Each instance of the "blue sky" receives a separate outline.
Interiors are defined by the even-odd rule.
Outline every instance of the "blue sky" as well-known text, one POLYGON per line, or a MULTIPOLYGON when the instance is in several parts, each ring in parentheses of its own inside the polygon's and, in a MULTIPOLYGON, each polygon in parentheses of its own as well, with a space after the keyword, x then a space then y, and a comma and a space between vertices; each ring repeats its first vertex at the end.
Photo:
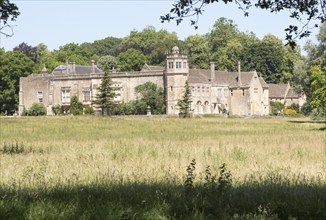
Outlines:
MULTIPOLYGON (((190 24, 190 20, 186 20, 178 26, 174 22, 166 23, 162 23, 159 19, 160 15, 164 15, 169 12, 174 1, 170 0, 103 0, 99 1, 91 0, 78 1, 74 0, 67 1, 47 0, 48 1, 10 0, 18 5, 21 14, 15 22, 9 22, 13 25, 16 25, 14 30, 15 34, 12 38, 8 38, 1 36, 0 47, 4 47, 7 51, 23 42, 35 46, 40 43, 46 44, 49 50, 59 49, 59 47, 72 42, 78 43, 91 42, 110 36, 117 37, 125 37, 133 30, 140 31, 149 25, 154 26, 157 30, 164 29, 170 32, 176 32, 179 38, 183 40, 187 37, 196 34, 206 34, 211 30, 215 21, 221 17, 225 17, 233 20, 237 24, 240 31, 252 31, 260 38, 271 33, 284 40, 285 36, 284 29, 295 21, 288 17, 289 12, 284 12, 276 15, 271 13, 253 8, 250 11, 249 17, 244 17, 242 11, 239 10, 235 4, 224 5, 224 3, 214 4, 206 8, 204 13, 200 18, 199 23, 199 27, 196 31, 190 24)), ((319 29, 315 29, 310 37, 297 42, 302 46, 309 39, 316 41, 315 36, 319 29)))

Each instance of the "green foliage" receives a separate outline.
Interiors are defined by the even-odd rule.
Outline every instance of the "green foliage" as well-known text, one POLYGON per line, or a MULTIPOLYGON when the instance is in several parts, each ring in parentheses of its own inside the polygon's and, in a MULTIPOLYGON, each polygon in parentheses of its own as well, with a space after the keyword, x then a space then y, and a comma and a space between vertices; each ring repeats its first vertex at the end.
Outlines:
POLYGON ((137 71, 141 70, 142 66, 144 65, 146 61, 146 57, 138 50, 131 48, 133 49, 129 49, 125 52, 120 53, 117 57, 117 60, 119 68, 122 71, 137 71))
POLYGON ((157 84, 151 82, 147 82, 144 84, 136 86, 135 90, 136 94, 138 100, 144 102, 146 106, 145 111, 146 113, 147 106, 150 106, 153 114, 163 114, 165 113, 165 109, 164 92, 163 88, 158 86, 157 84))
POLYGON ((298 114, 300 112, 300 108, 299 104, 293 103, 287 108, 290 109, 295 110, 298 114))
POLYGON ((154 65, 163 65, 165 60, 166 52, 170 50, 175 45, 181 46, 177 38, 176 33, 170 33, 165 30, 156 31, 156 30, 153 26, 149 26, 145 28, 140 32, 136 31, 131 31, 129 36, 128 36, 123 39, 119 53, 124 52, 130 49, 135 49, 140 51, 146 56, 146 60, 149 64, 154 65))
POLYGON ((42 104, 44 103, 33 103, 30 109, 24 109, 22 115, 23 116, 42 116, 47 114, 47 111, 44 105, 42 104))
POLYGON ((100 109, 101 107, 102 115, 106 116, 111 115, 116 104, 114 101, 116 88, 113 87, 113 83, 111 77, 110 77, 108 72, 105 72, 100 85, 98 89, 98 92, 96 96, 96 100, 93 101, 93 105, 98 106, 100 109))
POLYGON ((272 101, 270 103, 272 112, 270 112, 274 115, 278 115, 283 114, 283 111, 285 107, 285 104, 280 102, 274 101, 276 102, 272 101))
POLYGON ((305 1, 295 2, 295 3, 291 0, 269 1, 252 1, 248 0, 244 1, 229 0, 217 1, 219 0, 205 1, 179 0, 173 6, 169 13, 164 16, 160 18, 162 22, 175 20, 178 25, 185 19, 183 18, 193 17, 198 18, 190 21, 192 26, 193 24, 195 28, 198 28, 198 20, 199 16, 206 10, 204 8, 211 4, 216 3, 223 2, 226 4, 234 2, 238 9, 242 10, 245 16, 249 16, 249 11, 252 6, 262 10, 266 10, 275 13, 290 10, 291 12, 289 15, 290 17, 300 21, 302 25, 301 28, 296 25, 289 25, 289 27, 285 29, 287 43, 292 47, 296 46, 295 41, 297 37, 301 38, 309 36, 311 32, 309 26, 309 22, 312 20, 318 20, 322 22, 326 20, 325 10, 323 1, 305 1))
POLYGON ((186 81, 184 89, 185 89, 184 94, 182 98, 178 100, 177 105, 179 109, 179 116, 185 118, 186 118, 190 117, 190 113, 191 109, 190 110, 191 96, 191 92, 190 87, 188 81, 186 81))
POLYGON ((103 56, 98 59, 97 66, 105 72, 110 72, 115 68, 116 70, 117 66, 117 63, 115 57, 114 57, 110 55, 105 55, 107 56, 103 56))
POLYGON ((2 49, 0 49, 0 112, 6 112, 6 110, 8 114, 13 114, 18 107, 19 79, 21 77, 29 75, 33 72, 34 65, 33 61, 20 51, 12 51, 6 52, 2 49))
POLYGON ((63 113, 63 109, 61 105, 57 104, 57 105, 52 106, 52 112, 56 115, 62 115, 63 113))
POLYGON ((324 117, 325 123, 326 121, 326 72, 322 70, 320 66, 316 66, 311 68, 310 73, 311 71, 311 89, 313 97, 313 99, 311 103, 312 107, 314 107, 318 113, 324 117))
POLYGON ((70 106, 70 110, 73 115, 82 115, 83 113, 83 105, 80 101, 79 103, 79 100, 77 96, 73 96, 71 97, 70 106))
POLYGON ((187 51, 188 55, 189 65, 192 68, 204 69, 208 69, 209 67, 210 59, 209 55, 210 53, 207 41, 204 37, 197 34, 198 35, 191 36, 186 39, 185 43, 185 47, 187 51))
MULTIPOLYGON (((20 13, 16 4, 12 3, 8 0, 1 0, 0 3, 1 12, 0 17, 0 22, 4 22, 2 23, 7 24, 8 19, 9 19, 13 21, 18 17, 20 13)), ((1 26, 0 29, 1 31, 1 26)))
POLYGON ((84 111, 85 114, 88 115, 93 115, 94 114, 94 110, 92 106, 87 106, 84 111))

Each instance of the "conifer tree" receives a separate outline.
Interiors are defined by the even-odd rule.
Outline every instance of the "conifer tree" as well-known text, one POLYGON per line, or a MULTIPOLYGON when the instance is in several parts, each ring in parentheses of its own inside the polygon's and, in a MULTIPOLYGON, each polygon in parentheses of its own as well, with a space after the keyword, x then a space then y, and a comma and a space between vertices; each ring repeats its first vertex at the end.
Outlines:
POLYGON ((177 103, 177 105, 179 109, 179 115, 184 118, 190 117, 190 113, 191 109, 190 108, 191 98, 191 94, 190 87, 188 81, 186 81, 185 86, 185 91, 183 96, 181 100, 180 98, 177 103))
POLYGON ((93 101, 93 105, 94 104, 100 108, 101 108, 102 114, 103 115, 108 116, 106 115, 111 115, 112 111, 115 106, 116 103, 115 103, 114 99, 116 95, 115 93, 116 89, 113 87, 113 83, 111 77, 110 77, 108 72, 105 72, 103 77, 99 89, 98 87, 98 92, 96 96, 96 100, 93 101))

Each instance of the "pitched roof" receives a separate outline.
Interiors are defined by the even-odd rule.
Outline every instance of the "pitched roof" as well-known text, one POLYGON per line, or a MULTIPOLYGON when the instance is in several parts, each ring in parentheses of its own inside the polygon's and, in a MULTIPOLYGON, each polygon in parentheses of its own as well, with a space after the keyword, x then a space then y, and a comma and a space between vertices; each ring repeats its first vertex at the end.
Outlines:
MULTIPOLYGON (((238 72, 237 72, 215 71, 215 75, 213 83, 220 85, 226 85, 232 88, 233 87, 239 87, 239 83, 238 84, 239 76, 238 72)), ((189 72, 189 77, 188 79, 189 83, 203 83, 207 82, 208 83, 211 77, 211 73, 210 70, 194 69, 190 69, 189 72)), ((255 72, 241 72, 241 85, 240 87, 249 87, 251 81, 253 77, 255 72)), ((264 80, 260 78, 261 84, 262 82, 263 87, 266 86, 268 87, 264 80)))
POLYGON ((141 72, 156 71, 163 71, 164 69, 164 67, 160 66, 155 66, 149 65, 145 63, 141 71, 141 72))
MULTIPOLYGON (((76 70, 75 74, 81 74, 79 75, 88 74, 92 73, 92 66, 85 66, 77 65, 75 66, 76 70)), ((58 75, 62 74, 66 74, 66 65, 60 65, 53 70, 52 74, 58 75)), ((95 73, 103 73, 103 71, 96 66, 95 67, 95 73)), ((71 69, 68 65, 68 70, 70 73, 71 69)))
POLYGON ((292 89, 289 84, 268 84, 269 86, 269 97, 272 98, 297 98, 301 96, 292 89))

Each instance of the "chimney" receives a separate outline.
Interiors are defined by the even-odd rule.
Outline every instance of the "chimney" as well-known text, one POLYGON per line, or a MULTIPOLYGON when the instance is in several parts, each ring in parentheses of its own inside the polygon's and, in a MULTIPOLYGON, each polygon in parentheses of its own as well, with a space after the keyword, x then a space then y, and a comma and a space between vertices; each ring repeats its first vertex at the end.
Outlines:
POLYGON ((69 72, 69 63, 67 59, 66 61, 66 73, 68 76, 69 72))
POLYGON ((72 69, 73 69, 72 71, 75 75, 76 73, 76 67, 75 62, 72 62, 72 69))
POLYGON ((92 74, 95 74, 95 61, 93 60, 91 60, 92 64, 92 74))
POLYGON ((210 82, 211 80, 212 82, 215 78, 215 62, 210 62, 211 72, 210 82))
POLYGON ((238 61, 238 83, 240 87, 241 85, 241 63, 242 62, 238 61))

